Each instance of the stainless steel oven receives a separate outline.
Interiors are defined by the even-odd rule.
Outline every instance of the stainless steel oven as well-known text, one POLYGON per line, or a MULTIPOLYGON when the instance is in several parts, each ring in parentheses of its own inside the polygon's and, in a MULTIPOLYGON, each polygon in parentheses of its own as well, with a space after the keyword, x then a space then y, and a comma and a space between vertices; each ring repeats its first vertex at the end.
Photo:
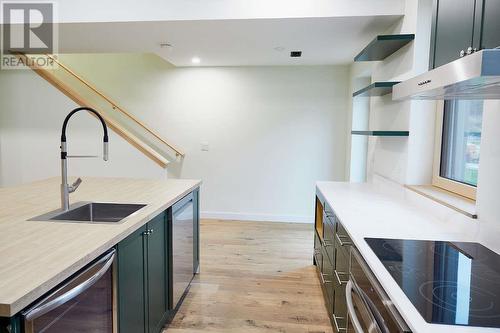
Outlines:
POLYGON ((347 332, 352 333, 407 333, 411 331, 379 283, 357 250, 351 247, 350 256, 350 275, 349 280, 346 286, 346 299, 348 314, 348 319, 347 332))
POLYGON ((98 333, 110 333, 117 332, 116 324, 115 297, 114 268, 115 250, 111 250, 77 273, 67 281, 22 313, 25 333, 66 333, 75 332, 98 333))

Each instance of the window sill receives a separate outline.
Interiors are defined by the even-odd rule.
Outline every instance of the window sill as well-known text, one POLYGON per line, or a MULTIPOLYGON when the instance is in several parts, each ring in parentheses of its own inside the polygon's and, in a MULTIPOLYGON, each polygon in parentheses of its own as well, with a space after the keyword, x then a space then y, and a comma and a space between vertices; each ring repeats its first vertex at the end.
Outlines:
POLYGON ((476 203, 475 201, 453 193, 432 185, 405 185, 406 188, 437 202, 443 205, 467 216, 474 219, 477 219, 476 203))

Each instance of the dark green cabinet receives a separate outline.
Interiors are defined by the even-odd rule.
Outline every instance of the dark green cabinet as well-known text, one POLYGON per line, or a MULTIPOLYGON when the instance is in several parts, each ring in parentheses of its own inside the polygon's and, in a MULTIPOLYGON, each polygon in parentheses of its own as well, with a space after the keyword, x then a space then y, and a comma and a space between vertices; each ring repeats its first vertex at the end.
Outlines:
MULTIPOLYGON (((180 265, 174 265, 174 253, 172 249, 174 241, 173 216, 173 207, 182 203, 183 198, 174 205, 151 220, 117 245, 117 288, 118 310, 118 325, 120 333, 160 333, 166 323, 175 313, 176 309, 170 305, 174 292, 173 284, 176 268, 180 265)), ((193 242, 192 249, 189 241, 189 264, 192 260, 194 264, 190 266, 191 275, 199 269, 199 188, 188 195, 192 200, 191 208, 185 208, 193 218, 193 225, 189 224, 188 233, 185 237, 193 242)))
POLYGON ((481 20, 480 31, 481 29, 481 36, 478 48, 480 49, 489 48, 495 48, 500 47, 500 0, 484 0, 478 8, 479 16, 481 20))
POLYGON ((146 297, 144 288, 146 279, 145 278, 146 269, 145 256, 145 237, 147 226, 143 226, 117 245, 118 295, 118 310, 119 329, 120 333, 136 333, 145 331, 146 323, 145 315, 146 313, 146 297))
POLYGON ((18 314, 16 316, 9 318, 0 317, 0 333, 20 333, 22 332, 21 327, 21 318, 18 314))
POLYGON ((435 4, 435 9, 436 13, 434 19, 434 67, 438 67, 459 58, 462 50, 466 51, 468 47, 473 45, 474 25, 476 0, 437 0, 435 4))
POLYGON ((347 324, 347 307, 345 297, 345 288, 346 284, 349 279, 349 259, 350 249, 353 245, 351 240, 347 232, 333 210, 324 199, 318 190, 316 200, 317 206, 315 226, 314 249, 314 254, 313 261, 317 268, 322 288, 326 306, 332 325, 335 329, 335 332, 345 331, 347 324), (318 230, 318 224, 323 232, 319 235, 318 230))
POLYGON ((150 333, 156 332, 160 332, 166 319, 168 310, 168 300, 167 267, 168 259, 166 249, 166 243, 168 238, 166 232, 165 214, 162 214, 148 223, 147 248, 147 274, 148 324, 150 333))
POLYGON ((118 259, 117 263, 118 271, 118 321, 120 333, 160 333, 168 315, 167 307, 168 293, 167 264, 168 265, 166 223, 166 214, 163 212, 117 245, 118 259))
POLYGON ((471 51, 500 46, 500 23, 498 19, 500 15, 500 2, 497 0, 434 0, 434 9, 431 48, 431 68, 435 68, 457 59, 471 51))
POLYGON ((323 249, 322 259, 323 259, 320 276, 326 302, 327 310, 328 308, 328 313, 333 313, 333 308, 334 286, 333 282, 334 274, 334 267, 332 262, 328 256, 325 252, 325 246, 323 249))

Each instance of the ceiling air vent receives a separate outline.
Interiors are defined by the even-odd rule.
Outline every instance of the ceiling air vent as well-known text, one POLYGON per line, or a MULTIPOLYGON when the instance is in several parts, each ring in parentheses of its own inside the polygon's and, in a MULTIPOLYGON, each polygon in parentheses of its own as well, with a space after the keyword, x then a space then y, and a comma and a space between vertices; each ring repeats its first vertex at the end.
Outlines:
POLYGON ((293 57, 301 57, 302 53, 302 51, 291 51, 290 56, 293 57))

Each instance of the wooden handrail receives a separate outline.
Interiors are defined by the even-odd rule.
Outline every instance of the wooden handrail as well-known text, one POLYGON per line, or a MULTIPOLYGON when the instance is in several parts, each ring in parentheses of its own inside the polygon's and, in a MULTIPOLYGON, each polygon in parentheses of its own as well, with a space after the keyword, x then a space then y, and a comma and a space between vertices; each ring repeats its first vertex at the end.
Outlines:
POLYGON ((120 107, 113 101, 99 91, 93 86, 55 58, 52 55, 46 54, 46 56, 56 63, 68 73, 86 86, 110 104, 113 110, 118 110, 139 125, 144 129, 152 134, 156 138, 173 150, 174 150, 177 156, 185 157, 185 154, 162 138, 154 131, 141 121, 137 118, 120 107))

